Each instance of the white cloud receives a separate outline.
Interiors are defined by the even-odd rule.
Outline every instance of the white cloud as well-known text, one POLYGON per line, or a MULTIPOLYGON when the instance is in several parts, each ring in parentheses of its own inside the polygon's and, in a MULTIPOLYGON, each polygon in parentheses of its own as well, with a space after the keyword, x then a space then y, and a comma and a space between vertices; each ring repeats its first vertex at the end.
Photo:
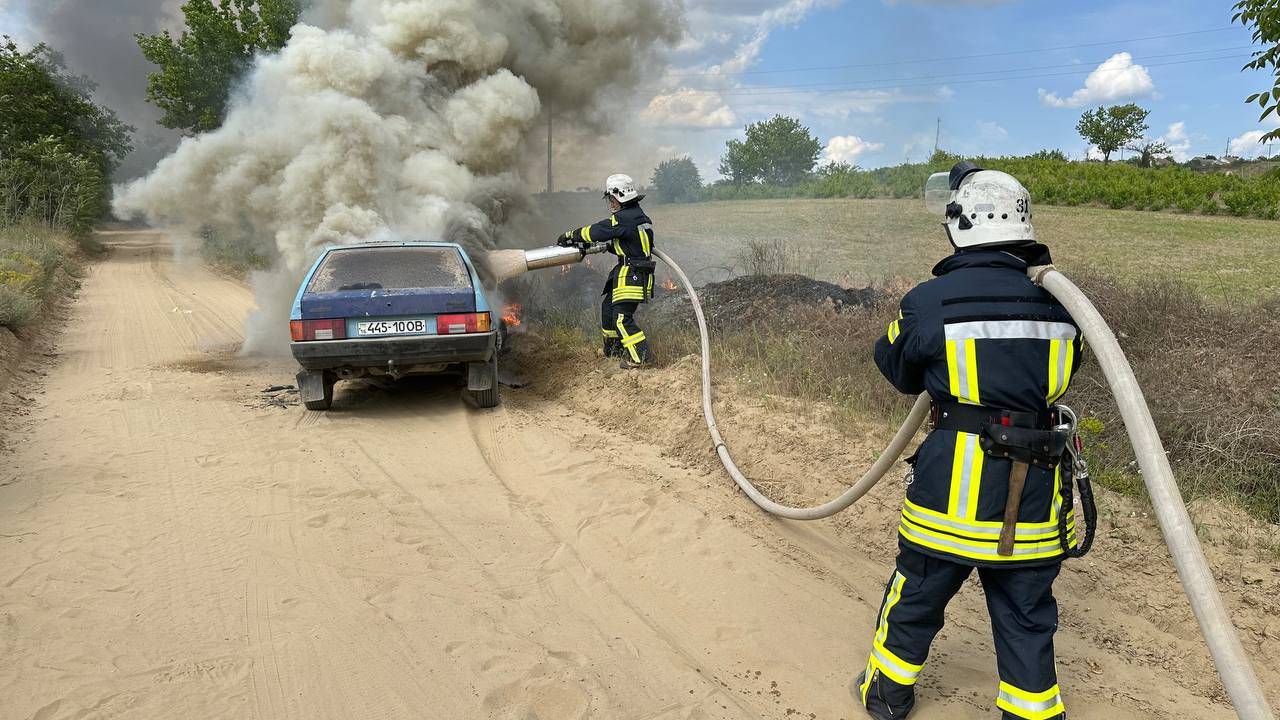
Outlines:
POLYGON ((663 127, 705 129, 720 129, 733 127, 739 124, 738 116, 724 101, 717 92, 699 91, 684 88, 674 92, 655 96, 641 113, 641 121, 648 126, 663 127))
POLYGON ((1129 53, 1123 52, 1114 55, 1100 65, 1086 78, 1084 86, 1065 98, 1044 89, 1039 90, 1040 102, 1046 106, 1061 108, 1077 108, 1087 104, 1148 96, 1154 93, 1154 84, 1146 68, 1134 63, 1129 53))
POLYGON ((948 100, 954 97, 956 93, 953 89, 946 85, 942 85, 936 92, 938 97, 944 100, 948 100))
POLYGON ((993 121, 978 121, 977 125, 979 136, 985 139, 996 140, 1006 140, 1009 136, 1008 131, 997 123, 993 121))
POLYGON ((1262 156, 1267 154, 1268 146, 1261 143, 1261 139, 1266 133, 1260 130, 1246 132, 1230 141, 1229 146, 1229 154, 1247 158, 1262 156))
POLYGON ((1177 162, 1185 162, 1192 156, 1190 151, 1192 142, 1186 131, 1185 122, 1179 121, 1170 125, 1164 135, 1158 139, 1166 145, 1177 162))
POLYGON ((830 162, 844 163, 852 165, 856 164, 857 158, 864 153, 877 151, 885 148, 882 143, 869 142, 857 136, 851 135, 847 136, 839 136, 831 138, 823 153, 823 161, 830 162))

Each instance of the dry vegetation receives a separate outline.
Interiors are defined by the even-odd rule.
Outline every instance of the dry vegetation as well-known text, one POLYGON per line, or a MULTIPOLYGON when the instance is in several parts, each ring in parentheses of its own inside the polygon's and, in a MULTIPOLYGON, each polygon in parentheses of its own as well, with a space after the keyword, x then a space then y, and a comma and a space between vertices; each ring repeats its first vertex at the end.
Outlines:
POLYGON ((79 245, 64 232, 36 225, 18 225, 0 228, 0 328, 16 331, 35 322, 45 304, 74 288, 79 267, 75 258, 79 251, 79 245))
MULTIPOLYGON (((1078 209, 1049 208, 1037 211, 1038 226, 1060 261, 1109 318, 1136 370, 1187 496, 1226 498, 1270 522, 1280 522, 1280 335, 1280 290, 1273 270, 1280 255, 1274 222, 1078 209), (1056 242, 1073 227, 1075 239, 1056 242)), ((945 253, 931 223, 913 224, 922 212, 893 214, 907 207, 898 201, 801 201, 664 206, 652 212, 667 249, 691 270, 724 262, 740 270, 807 271, 804 255, 833 260, 815 275, 860 285, 876 280, 886 299, 869 307, 797 306, 769 317, 753 313, 737 322, 713 323, 713 362, 749 389, 831 404, 842 429, 853 432, 869 413, 890 424, 901 419, 910 403, 885 383, 871 360, 872 346, 896 312, 896 297, 945 253), (885 260, 866 260, 874 246, 885 260)), ((1096 364, 1086 364, 1066 400, 1088 417, 1089 456, 1102 483, 1123 491, 1142 495, 1141 479, 1116 409, 1096 364)), ((541 297, 530 305, 552 329, 550 344, 570 362, 580 362, 599 340, 586 294, 574 295, 543 281, 541 297)), ((698 350, 692 315, 647 308, 641 317, 661 363, 668 364, 698 350)), ((574 272, 560 282, 595 284, 595 278, 574 272)))

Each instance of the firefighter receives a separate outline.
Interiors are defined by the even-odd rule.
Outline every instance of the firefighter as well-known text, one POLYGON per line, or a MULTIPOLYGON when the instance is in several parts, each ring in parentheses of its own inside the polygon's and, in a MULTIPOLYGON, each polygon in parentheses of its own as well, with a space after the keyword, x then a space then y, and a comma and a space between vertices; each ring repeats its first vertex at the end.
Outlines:
POLYGON ((933 428, 913 458, 898 532, 899 553, 881 605, 867 665, 852 690, 871 717, 882 720, 907 718, 915 703, 914 686, 926 663, 931 642, 943 626, 945 606, 976 567, 981 581, 992 625, 999 679, 995 702, 1006 720, 1064 720, 1065 714, 1055 670, 1053 640, 1059 612, 1051 589, 1064 557, 1076 551, 1077 531, 1070 495, 1071 466, 1062 462, 1069 433, 1053 409, 1080 365, 1083 342, 1079 328, 1059 302, 1027 278, 1027 267, 1051 263, 1047 247, 1035 242, 1029 193, 1014 177, 964 162, 941 176, 946 232, 955 252, 932 269, 936 278, 916 287, 903 298, 899 315, 875 347, 875 362, 889 381, 904 394, 930 393, 933 403, 933 428))
POLYGON ((622 369, 640 368, 651 362, 650 348, 644 333, 633 318, 639 306, 653 297, 655 264, 651 257, 654 247, 654 232, 652 223, 639 204, 645 196, 638 193, 634 180, 625 174, 614 174, 607 179, 603 197, 609 204, 611 217, 591 225, 567 232, 556 240, 559 245, 588 247, 597 243, 607 243, 610 251, 618 257, 617 264, 610 272, 602 294, 601 321, 604 355, 608 357, 621 358, 622 369))

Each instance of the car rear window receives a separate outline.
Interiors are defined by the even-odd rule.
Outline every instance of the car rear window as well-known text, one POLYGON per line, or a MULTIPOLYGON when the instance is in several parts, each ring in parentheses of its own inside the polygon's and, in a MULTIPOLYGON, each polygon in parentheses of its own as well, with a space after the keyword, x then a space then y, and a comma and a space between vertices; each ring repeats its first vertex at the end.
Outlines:
POLYGON ((452 248, 412 247, 393 247, 389 248, 359 248, 332 251, 316 271, 308 288, 310 293, 358 290, 437 288, 471 288, 471 279, 458 251, 452 248))

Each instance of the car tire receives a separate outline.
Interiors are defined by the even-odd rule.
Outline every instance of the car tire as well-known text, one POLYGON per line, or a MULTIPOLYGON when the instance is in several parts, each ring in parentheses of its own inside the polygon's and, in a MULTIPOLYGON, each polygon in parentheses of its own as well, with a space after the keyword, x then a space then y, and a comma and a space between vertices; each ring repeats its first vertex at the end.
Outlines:
POLYGON ((332 405, 334 394, 334 387, 336 383, 336 377, 331 373, 326 371, 323 375, 323 399, 311 401, 304 401, 304 405, 307 410, 316 411, 326 411, 330 409, 332 405))
POLYGON ((500 384, 497 379, 497 353, 495 352, 493 357, 490 361, 492 372, 493 382, 491 388, 484 390, 472 391, 470 390, 466 391, 473 403, 479 408, 492 408, 497 407, 500 403, 500 384))

